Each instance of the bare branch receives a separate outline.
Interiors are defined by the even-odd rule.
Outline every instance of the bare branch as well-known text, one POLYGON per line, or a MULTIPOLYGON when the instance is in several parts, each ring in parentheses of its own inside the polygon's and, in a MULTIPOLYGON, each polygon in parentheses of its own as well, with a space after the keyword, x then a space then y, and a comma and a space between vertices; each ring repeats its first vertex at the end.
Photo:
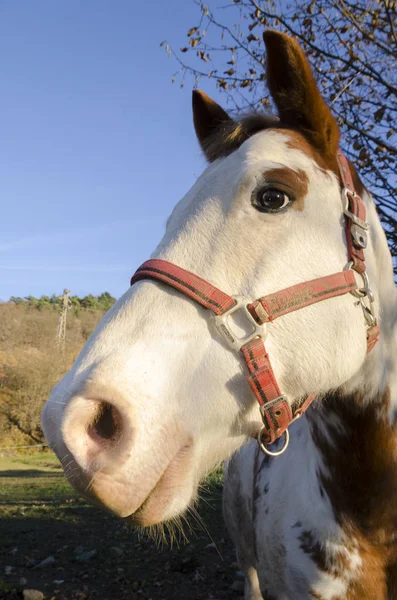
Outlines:
POLYGON ((212 7, 204 5, 204 0, 193 0, 200 12, 199 27, 193 27, 194 35, 188 33, 188 45, 178 54, 168 48, 180 67, 176 77, 192 76, 194 86, 203 77, 212 79, 226 96, 228 102, 235 111, 248 110, 261 110, 270 106, 270 99, 266 90, 264 67, 264 49, 261 45, 261 33, 264 28, 281 29, 299 40, 308 56, 321 91, 337 117, 341 128, 344 149, 359 169, 366 186, 371 189, 393 253, 397 254, 397 46, 395 3, 388 0, 288 0, 282 3, 275 0, 232 0, 217 8, 214 0, 206 0, 212 7), (202 60, 209 66, 206 73, 202 60))

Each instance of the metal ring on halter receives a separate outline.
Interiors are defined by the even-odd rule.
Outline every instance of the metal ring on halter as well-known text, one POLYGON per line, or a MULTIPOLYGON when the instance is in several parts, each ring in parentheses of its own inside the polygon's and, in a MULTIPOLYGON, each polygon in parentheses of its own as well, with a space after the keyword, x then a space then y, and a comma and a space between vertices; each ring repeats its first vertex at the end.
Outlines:
POLYGON ((289 444, 289 433, 288 429, 285 430, 284 435, 284 442, 282 448, 279 450, 274 452, 268 449, 262 441, 262 433, 265 429, 265 427, 263 427, 260 431, 258 435, 258 443, 261 450, 266 454, 270 456, 275 457, 280 455, 284 453, 287 448, 289 444))
POLYGON ((362 277, 364 285, 365 286, 356 290, 351 290, 351 294, 358 298, 362 298, 368 296, 371 303, 375 300, 372 292, 369 286, 369 279, 366 271, 359 272, 354 269, 354 265, 353 261, 349 261, 346 265, 343 270, 355 270, 356 273, 362 277))

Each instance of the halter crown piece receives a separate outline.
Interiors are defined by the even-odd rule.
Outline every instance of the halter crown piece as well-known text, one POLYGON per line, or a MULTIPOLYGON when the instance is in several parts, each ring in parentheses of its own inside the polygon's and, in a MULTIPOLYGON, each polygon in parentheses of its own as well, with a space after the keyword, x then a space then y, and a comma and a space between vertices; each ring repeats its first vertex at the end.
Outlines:
POLYGON ((317 394, 311 394, 293 411, 278 385, 264 343, 267 333, 267 324, 286 314, 326 299, 350 293, 359 298, 365 316, 368 353, 378 341, 380 330, 373 311, 374 296, 370 289, 363 250, 367 247, 367 229, 365 205, 355 189, 348 162, 342 151, 337 151, 337 159, 343 186, 342 196, 348 255, 349 260, 343 271, 323 277, 301 283, 250 302, 246 299, 230 296, 197 275, 165 260, 151 259, 141 265, 131 279, 131 285, 143 279, 157 280, 171 286, 213 313, 217 330, 227 344, 244 358, 248 371, 248 382, 259 404, 263 426, 257 437, 261 450, 271 456, 281 455, 289 444, 289 426, 305 412, 317 394), (249 333, 238 338, 227 323, 230 316, 238 311, 246 319, 249 333), (268 446, 284 435, 284 442, 281 449, 272 451, 268 446), (362 277, 363 287, 358 287, 354 271, 362 277))

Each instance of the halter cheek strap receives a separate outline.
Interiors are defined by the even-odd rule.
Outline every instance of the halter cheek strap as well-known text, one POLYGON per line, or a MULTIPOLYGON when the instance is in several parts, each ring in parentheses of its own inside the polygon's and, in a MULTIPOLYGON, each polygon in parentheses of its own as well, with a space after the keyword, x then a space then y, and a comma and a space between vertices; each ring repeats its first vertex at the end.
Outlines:
POLYGON ((346 232, 349 262, 345 270, 331 275, 298 284, 250 302, 242 298, 230 296, 199 276, 165 260, 151 259, 142 264, 131 279, 131 286, 138 281, 150 279, 160 281, 179 291, 213 313, 217 330, 227 344, 234 350, 242 354, 248 370, 248 382, 260 406, 263 426, 258 438, 261 449, 272 456, 280 454, 285 451, 289 439, 288 426, 301 416, 316 397, 315 393, 308 395, 300 405, 292 408, 279 387, 264 343, 267 335, 267 324, 284 315, 326 299, 350 293, 360 298, 367 324, 367 339, 368 351, 372 350, 378 339, 379 329, 372 311, 373 298, 366 273, 363 249, 366 245, 366 231, 368 227, 365 221, 365 206, 361 199, 355 192, 348 163, 343 154, 339 152, 338 156, 343 184, 344 212, 346 220, 346 232), (246 334, 239 338, 229 325, 229 318, 238 311, 246 321, 246 334), (284 444, 279 451, 271 451, 267 446, 285 434, 284 444), (359 288, 353 270, 362 276, 365 287, 359 288), (364 302, 365 297, 369 299, 369 308, 364 302), (347 176, 342 174, 342 169, 346 169, 347 176))
POLYGON ((345 220, 346 236, 349 259, 352 263, 352 267, 360 274, 364 273, 366 270, 364 251, 367 245, 367 237, 368 225, 366 222, 366 210, 365 205, 361 198, 356 192, 349 164, 342 151, 337 151, 337 160, 341 179, 343 183, 342 197, 345 220))
POLYGON ((283 435, 292 421, 300 417, 317 395, 309 395, 303 403, 292 412, 286 397, 281 393, 264 343, 267 333, 266 324, 273 321, 278 317, 328 298, 339 296, 358 289, 353 271, 349 270, 299 284, 259 299, 251 303, 231 296, 223 292, 202 278, 167 261, 159 259, 150 259, 138 268, 131 280, 131 285, 143 279, 150 279, 160 281, 171 286, 214 313, 215 324, 219 333, 230 347, 242 353, 248 369, 248 382, 259 404, 264 425, 261 438, 266 444, 270 444, 283 435), (239 338, 228 325, 229 317, 239 311, 247 321, 248 334, 239 338))

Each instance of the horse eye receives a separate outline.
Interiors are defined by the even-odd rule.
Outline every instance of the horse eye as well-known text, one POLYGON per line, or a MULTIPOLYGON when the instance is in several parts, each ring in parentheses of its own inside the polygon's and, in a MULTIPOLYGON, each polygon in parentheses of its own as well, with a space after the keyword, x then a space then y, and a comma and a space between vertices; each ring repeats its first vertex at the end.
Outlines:
POLYGON ((286 208, 290 204, 291 200, 289 196, 284 192, 278 189, 274 188, 263 188, 258 191, 256 196, 256 200, 255 205, 257 209, 263 212, 278 212, 286 208))

